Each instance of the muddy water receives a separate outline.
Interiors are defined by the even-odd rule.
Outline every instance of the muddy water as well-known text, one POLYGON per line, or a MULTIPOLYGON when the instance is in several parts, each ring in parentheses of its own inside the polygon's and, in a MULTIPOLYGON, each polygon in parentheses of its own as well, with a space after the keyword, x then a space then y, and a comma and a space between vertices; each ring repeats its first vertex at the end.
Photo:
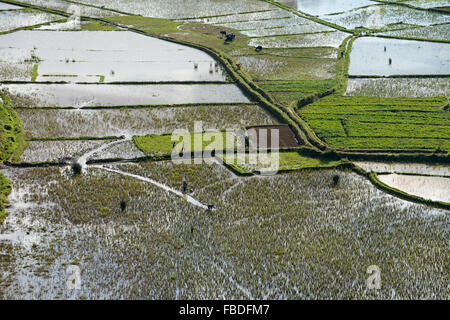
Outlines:
MULTIPOLYGON (((23 96, 32 101, 31 105, 38 106, 44 106, 73 107, 80 108, 92 106, 112 106, 178 104, 197 103, 218 103, 227 102, 231 103, 244 102, 249 102, 248 98, 241 92, 239 88, 232 84, 218 85, 213 84, 203 85, 109 85, 79 84, 21 84, 17 85, 6 85, 0 86, 0 88, 5 88, 13 94, 17 94, 23 96)), ((27 107, 31 103, 27 103, 27 107)))
POLYGON ((98 82, 101 78, 103 82, 125 81, 226 81, 226 74, 214 59, 202 51, 188 47, 131 32, 120 31, 116 32, 96 31, 56 31, 52 32, 44 31, 21 31, 16 33, 0 36, 0 50, 3 56, 7 57, 9 51, 15 51, 32 52, 41 60, 38 65, 38 81, 98 82))
POLYGON ((392 163, 370 162, 355 162, 355 164, 367 171, 380 172, 403 173, 412 173, 428 175, 450 176, 450 166, 438 165, 433 165, 417 163, 410 163, 406 164, 400 163, 392 163))
POLYGON ((322 15, 334 13, 341 12, 373 4, 376 4, 372 1, 366 0, 346 0, 342 1, 330 0, 282 0, 280 2, 290 6, 301 11, 308 13, 312 15, 322 15))
POLYGON ((390 186, 413 195, 432 200, 450 203, 450 178, 437 177, 391 174, 379 175, 379 179, 384 183, 390 186))
POLYGON ((356 40, 353 45, 353 49, 351 54, 349 74, 354 75, 378 75, 382 76, 397 75, 450 74, 450 44, 391 39, 373 38, 364 37, 356 40), (391 64, 388 63, 391 58, 391 64))

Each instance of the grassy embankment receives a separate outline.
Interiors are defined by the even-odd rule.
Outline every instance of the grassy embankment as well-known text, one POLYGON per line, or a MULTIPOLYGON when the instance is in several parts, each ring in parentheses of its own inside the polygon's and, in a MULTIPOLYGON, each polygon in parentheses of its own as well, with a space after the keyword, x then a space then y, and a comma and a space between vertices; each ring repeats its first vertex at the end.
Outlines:
MULTIPOLYGON (((0 164, 4 161, 11 158, 15 160, 19 158, 26 145, 25 138, 25 133, 23 129, 23 125, 16 113, 12 108, 10 99, 0 92, 1 101, 0 99, 0 164)), ((6 214, 4 210, 6 199, 11 190, 11 184, 0 172, 0 223, 4 220, 6 214)))

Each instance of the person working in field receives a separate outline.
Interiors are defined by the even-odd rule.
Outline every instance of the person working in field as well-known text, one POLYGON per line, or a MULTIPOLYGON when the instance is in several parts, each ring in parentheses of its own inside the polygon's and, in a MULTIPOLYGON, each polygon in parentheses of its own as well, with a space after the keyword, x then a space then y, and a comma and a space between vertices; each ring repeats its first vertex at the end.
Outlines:
POLYGON ((183 195, 185 200, 187 200, 187 189, 188 185, 186 181, 186 178, 183 178, 182 191, 183 195))

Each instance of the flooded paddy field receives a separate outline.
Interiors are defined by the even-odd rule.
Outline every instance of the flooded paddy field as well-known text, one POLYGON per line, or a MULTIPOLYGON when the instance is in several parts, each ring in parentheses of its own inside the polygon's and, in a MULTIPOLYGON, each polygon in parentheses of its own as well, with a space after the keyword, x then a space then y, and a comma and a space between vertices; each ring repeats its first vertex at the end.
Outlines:
MULTIPOLYGON (((0 36, 0 46, 2 61, 18 51, 25 53, 32 53, 36 60, 38 75, 35 80, 40 81, 100 82, 136 81, 226 81, 226 76, 222 69, 214 59, 202 51, 184 46, 130 32, 90 31, 83 32, 75 31, 52 32, 42 31, 21 31, 13 34, 0 36)), ((0 80, 14 80, 5 75, 0 80)))
POLYGON ((355 164, 359 166, 365 170, 370 172, 370 171, 382 173, 388 172, 393 173, 410 173, 427 175, 446 176, 450 176, 450 169, 448 166, 416 163, 393 163, 371 162, 355 162, 355 164))
POLYGON ((382 76, 397 75, 411 75, 450 74, 450 44, 442 43, 436 43, 417 41, 363 37, 354 42, 351 56, 349 74, 354 75, 378 75, 382 76))
POLYGON ((236 129, 256 124, 264 125, 278 123, 270 115, 257 105, 225 105, 221 106, 207 105, 203 106, 157 107, 148 108, 130 109, 123 108, 119 109, 74 110, 58 109, 16 109, 24 124, 25 129, 32 138, 60 137, 90 137, 125 136, 168 133, 178 129, 193 130, 195 121, 202 121, 203 130, 214 129, 236 129))
MULTIPOLYGON (((242 20, 227 22, 229 23, 216 23, 216 24, 235 29, 241 31, 242 34, 252 37, 256 37, 293 34, 309 33, 328 32, 334 31, 336 30, 329 27, 295 15, 288 17, 275 18, 271 19, 242 21, 242 20)), ((236 17, 236 19, 240 19, 240 17, 236 17)))
POLYGON ((290 19, 294 17, 294 15, 284 10, 282 10, 274 6, 270 6, 270 9, 258 11, 250 12, 241 12, 233 14, 220 15, 214 16, 207 16, 200 18, 195 18, 185 19, 179 20, 188 23, 202 23, 215 24, 232 27, 231 23, 232 24, 239 23, 262 23, 266 26, 279 26, 279 20, 285 23, 292 20, 284 20, 286 19, 290 19), (269 25, 265 25, 266 22, 269 25))
POLYGON ((388 78, 368 79, 349 79, 347 87, 346 95, 353 96, 366 96, 389 97, 422 97, 445 96, 450 96, 450 78, 388 78))
POLYGON ((11 10, 22 9, 22 7, 14 5, 7 3, 0 3, 0 10, 11 10))
POLYGON ((0 11, 0 32, 8 31, 32 25, 36 25, 46 23, 57 20, 63 19, 64 17, 52 14, 45 13, 40 11, 28 9, 21 10, 0 11))
POLYGON ((448 6, 449 4, 448 0, 401 0, 401 2, 403 2, 406 4, 411 5, 416 7, 425 8, 432 8, 448 6))
POLYGON ((280 2, 288 5, 303 12, 316 16, 320 16, 324 15, 340 13, 346 11, 371 5, 376 4, 376 2, 367 0, 347 0, 343 1, 325 0, 281 0, 280 2))
POLYGON ((436 201, 440 201, 450 203, 450 177, 439 177, 423 176, 413 175, 391 174, 384 174, 377 177, 384 183, 390 186, 416 196, 436 201))
POLYGON ((249 101, 239 88, 232 84, 225 84, 219 85, 215 84, 169 85, 110 85, 80 84, 9 84, 0 86, 1 89, 5 89, 12 95, 21 97, 19 103, 16 103, 13 98, 13 105, 17 107, 31 106, 54 107, 72 107, 79 108, 97 106, 163 105, 170 104, 213 103, 243 103, 249 101))
POLYGON ((62 141, 28 141, 26 149, 19 160, 22 163, 56 162, 70 162, 77 159, 87 152, 94 150, 104 144, 109 143, 115 140, 80 140, 78 141, 68 140, 62 141))
POLYGON ((311 79, 318 79, 322 80, 327 79, 331 79, 335 76, 337 59, 323 58, 324 59, 313 58, 305 58, 287 57, 285 58, 275 57, 268 55, 260 56, 239 56, 235 59, 247 70, 248 70, 255 80, 259 81, 284 80, 311 79), (301 63, 302 68, 293 68, 297 63, 301 63))
POLYGON ((384 35, 398 37, 428 39, 432 39, 448 41, 450 38, 450 24, 441 24, 437 25, 407 29, 391 31, 380 33, 380 35, 384 35))
MULTIPOLYGON (((445 40, 448 15, 366 0, 282 1, 308 14, 304 15, 258 0, 182 1, 81 0, 85 5, 59 0, 24 0, 32 4, 84 15, 80 31, 53 31, 70 28, 71 18, 45 26, 48 30, 26 30, 0 35, 0 121, 9 120, 0 129, 14 139, 0 139, 1 173, 12 182, 11 192, 5 202, 9 184, 1 174, 0 178, 0 299, 448 299, 447 245, 449 236, 448 211, 400 199, 376 188, 366 177, 342 168, 349 163, 334 150, 364 155, 407 153, 418 158, 417 164, 357 162, 364 170, 377 172, 384 183, 413 195, 448 202, 449 166, 420 163, 423 154, 446 160, 450 146, 447 77, 376 78, 391 75, 450 75, 447 43, 379 38, 373 37, 389 30, 445 40), (220 130, 290 123, 294 140, 295 126, 307 124, 326 145, 326 153, 311 149, 313 132, 293 149, 270 153, 269 160, 279 159, 278 175, 263 175, 273 170, 263 163, 237 163, 233 157, 206 158, 204 162, 184 164, 158 160, 174 151, 170 133, 177 129, 194 130, 194 121, 202 121, 202 130, 215 129, 208 139, 220 130), (216 51, 221 62, 199 50, 125 30, 135 28, 149 35, 187 42, 216 51), (382 268, 382 289, 367 290, 367 267, 374 264, 382 268), (81 268, 81 290, 70 290, 67 285, 67 269, 71 264, 81 268), (281 123, 260 106, 274 108, 284 119, 281 123), (120 28, 86 18, 103 17, 120 28), (251 102, 240 88, 258 93, 251 102), (225 42, 223 31, 236 34, 236 39, 225 42), (3 150, 14 152, 13 156, 3 158, 3 150), (20 149, 21 138, 28 143, 24 151, 20 149), (361 77, 348 79, 348 74, 361 77)), ((32 12, 28 9, 3 10, 0 3, 0 12, 32 12)), ((222 137, 236 138, 235 134, 222 133, 222 137)), ((194 141, 199 134, 189 135, 194 141)))
POLYGON ((321 16, 324 20, 344 27, 348 29, 354 29, 358 27, 363 27, 373 29, 390 29, 397 28, 399 23, 403 24, 427 26, 434 24, 450 22, 450 16, 443 14, 434 12, 417 10, 397 5, 375 5, 338 14, 321 16))
POLYGON ((35 5, 50 9, 54 9, 71 13, 76 13, 83 16, 98 17, 104 17, 121 15, 120 13, 107 10, 101 10, 101 9, 83 5, 79 1, 75 4, 69 1, 61 0, 25 0, 21 3, 35 5))
POLYGON ((252 46, 256 46, 260 45, 267 48, 287 48, 310 47, 317 47, 318 43, 325 47, 334 47, 336 48, 340 46, 343 40, 349 36, 349 34, 343 32, 337 31, 332 32, 320 33, 312 34, 298 35, 278 37, 272 37, 252 38, 249 45, 252 46))
POLYGON ((256 0, 241 1, 237 0, 228 0, 220 1, 220 6, 216 3, 208 1, 199 2, 195 0, 175 0, 168 2, 164 0, 145 0, 137 2, 130 0, 120 1, 98 0, 82 0, 81 3, 92 4, 98 6, 104 6, 107 8, 118 10, 132 14, 142 15, 148 17, 175 19, 216 16, 217 15, 233 14, 241 12, 246 12, 270 10, 272 7, 270 4, 256 0))
MULTIPOLYGON (((329 171, 297 173, 265 178, 236 178, 217 165, 175 166, 170 163, 143 163, 139 164, 120 164, 112 166, 116 171, 148 176, 172 188, 179 187, 180 176, 186 175, 192 189, 192 195, 201 201, 215 204, 216 211, 209 213, 154 185, 134 178, 96 168, 88 169, 82 177, 72 177, 60 168, 7 169, 6 175, 13 181, 12 213, 2 227, 2 234, 19 234, 8 255, 15 263, 14 271, 3 276, 2 293, 5 298, 95 299, 102 298, 204 299, 209 298, 239 299, 256 298, 292 299, 325 298, 446 298, 446 275, 440 271, 445 261, 442 253, 447 232, 445 212, 405 202, 379 192, 365 180, 352 173, 329 171), (390 273, 385 274, 386 284, 375 294, 364 289, 368 255, 390 273), (65 284, 67 265, 76 263, 82 270, 82 289, 74 291, 68 290, 65 284), (336 173, 341 177, 339 187, 332 188, 332 178, 336 173), (121 213, 119 203, 122 198, 127 199, 127 209, 121 213), (426 276, 420 271, 428 269, 426 276), (317 264, 317 254, 322 262, 317 264)), ((1 240, 2 245, 8 246, 9 240, 1 240)))

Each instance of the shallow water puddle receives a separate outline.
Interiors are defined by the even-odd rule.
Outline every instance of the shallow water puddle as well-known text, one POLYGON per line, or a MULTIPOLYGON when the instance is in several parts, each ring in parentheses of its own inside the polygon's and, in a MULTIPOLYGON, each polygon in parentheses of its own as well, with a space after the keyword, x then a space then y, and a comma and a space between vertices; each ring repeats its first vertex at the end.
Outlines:
POLYGON ((4 55, 11 50, 21 50, 34 53, 39 59, 37 81, 101 82, 128 81, 226 81, 226 74, 219 65, 212 57, 201 51, 196 49, 131 32, 121 31, 51 31, 21 31, 13 34, 0 36, 0 49, 4 55))
POLYGON ((250 102, 238 87, 232 84, 170 85, 105 85, 83 84, 23 84, 15 85, 11 84, 0 86, 0 87, 8 90, 13 94, 17 94, 25 97, 33 102, 22 106, 38 106, 49 107, 51 106, 80 108, 92 106, 112 106, 186 104, 193 103, 220 103, 227 102, 231 103, 244 102, 250 102))
POLYGON ((392 39, 372 38, 365 37, 357 39, 354 43, 351 55, 349 74, 354 75, 378 75, 382 76, 397 75, 407 75, 446 74, 450 74, 450 44, 416 41, 392 39))
POLYGON ((380 181, 390 186, 413 195, 432 200, 450 203, 450 178, 438 177, 392 174, 388 174, 379 176, 380 181))

